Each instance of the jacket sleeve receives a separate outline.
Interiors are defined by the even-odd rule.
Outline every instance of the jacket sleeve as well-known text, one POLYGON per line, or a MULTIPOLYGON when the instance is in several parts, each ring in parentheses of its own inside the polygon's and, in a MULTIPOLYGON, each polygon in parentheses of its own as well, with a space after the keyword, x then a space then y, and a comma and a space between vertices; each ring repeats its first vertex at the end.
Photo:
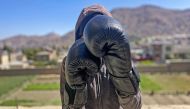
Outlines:
POLYGON ((140 89, 136 95, 130 95, 127 97, 123 97, 123 98, 118 95, 119 101, 120 104, 123 109, 141 109, 142 104, 141 101, 141 94, 140 89))
POLYGON ((65 61, 66 57, 65 56, 60 66, 60 92, 62 105, 62 109, 65 109, 63 108, 64 104, 64 93, 65 87, 64 89, 65 85, 65 78, 64 74, 65 68, 65 61))

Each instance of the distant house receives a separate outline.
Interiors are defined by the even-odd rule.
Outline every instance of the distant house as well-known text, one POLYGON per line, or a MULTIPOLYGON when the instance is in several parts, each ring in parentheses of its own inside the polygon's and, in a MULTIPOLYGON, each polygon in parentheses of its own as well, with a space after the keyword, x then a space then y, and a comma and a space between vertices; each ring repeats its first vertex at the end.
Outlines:
POLYGON ((63 59, 67 54, 67 50, 65 49, 61 49, 58 54, 58 63, 61 64, 63 60, 63 59))
POLYGON ((155 61, 160 62, 165 62, 166 59, 190 59, 190 36, 186 35, 175 35, 177 36, 160 37, 152 38, 148 44, 149 44, 149 51, 150 53, 153 57, 155 61))
POLYGON ((39 61, 47 61, 56 60, 57 58, 57 54, 56 50, 50 50, 52 51, 46 50, 42 51, 41 51, 36 54, 36 60, 39 61))
POLYGON ((10 63, 9 64, 10 68, 28 68, 29 66, 27 58, 23 53, 22 51, 14 51, 16 52, 12 52, 10 55, 10 63))
POLYGON ((50 59, 50 53, 46 51, 40 51, 42 52, 38 52, 36 56, 36 60, 39 61, 49 61, 50 59))
POLYGON ((50 56, 49 59, 52 60, 57 60, 58 56, 57 58, 57 51, 55 50, 51 50, 53 51, 48 51, 50 52, 50 56))
POLYGON ((12 52, 10 55, 10 61, 12 62, 16 61, 27 62, 27 58, 23 53, 22 51, 18 51, 16 52, 12 52))
POLYGON ((153 41, 151 44, 150 49, 150 53, 153 57, 154 60, 158 63, 164 63, 166 59, 166 44, 164 42, 160 41, 153 41))
POLYGON ((10 61, 9 60, 9 55, 7 51, 1 51, 0 54, 0 68, 3 69, 9 69, 10 68, 9 65, 10 61))
POLYGON ((184 59, 190 59, 190 46, 184 45, 178 46, 180 45, 174 45, 172 51, 172 52, 174 56, 174 57, 184 59))

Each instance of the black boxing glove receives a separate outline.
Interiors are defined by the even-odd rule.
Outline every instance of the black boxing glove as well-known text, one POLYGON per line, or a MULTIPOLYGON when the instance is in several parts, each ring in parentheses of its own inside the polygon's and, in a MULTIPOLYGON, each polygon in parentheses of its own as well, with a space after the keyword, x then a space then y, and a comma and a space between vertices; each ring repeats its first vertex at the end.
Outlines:
POLYGON ((82 109, 82 107, 86 104, 87 100, 87 87, 86 87, 83 89, 74 89, 70 88, 70 87, 66 81, 65 78, 65 64, 66 58, 65 56, 61 65, 60 81, 60 90, 62 105, 62 109, 82 109))
POLYGON ((127 35, 124 32, 120 23, 111 17, 104 15, 97 15, 89 21, 85 27, 84 32, 84 41, 87 47, 92 54, 98 57, 102 57, 109 72, 111 76, 111 79, 119 95, 123 97, 130 95, 132 95, 137 94, 139 85, 139 79, 138 72, 136 72, 133 68, 132 69, 130 48, 127 35))
POLYGON ((100 59, 91 54, 87 48, 82 38, 78 40, 77 40, 71 47, 68 52, 67 58, 66 59, 65 70, 65 74, 66 80, 69 86, 73 89, 84 89, 86 85, 87 81, 91 81, 95 74, 99 71, 100 63, 100 59))

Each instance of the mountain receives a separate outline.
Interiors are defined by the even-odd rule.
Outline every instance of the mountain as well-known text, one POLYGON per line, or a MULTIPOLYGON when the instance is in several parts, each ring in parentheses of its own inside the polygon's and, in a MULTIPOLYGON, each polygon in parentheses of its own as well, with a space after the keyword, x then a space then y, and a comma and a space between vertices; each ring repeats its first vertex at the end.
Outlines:
MULTIPOLYGON (((125 30, 128 34, 130 38, 135 38, 133 37, 141 38, 145 37, 170 35, 179 34, 189 34, 190 32, 190 9, 182 10, 175 10, 163 8, 158 6, 149 5, 146 5, 135 8, 117 8, 112 10, 111 12, 114 18, 116 18, 123 26, 125 30)), ((33 36, 19 35, 8 38, 0 41, 0 47, 1 47, 5 44, 14 48, 19 48, 38 47, 51 46, 64 47, 68 48, 74 40, 74 31, 71 31, 66 34, 62 36, 58 34, 54 33, 50 33, 45 35, 39 36, 33 36)))
POLYGON ((54 33, 49 33, 45 35, 37 36, 39 35, 26 36, 28 35, 18 35, 2 40, 0 40, 0 48, 3 48, 4 46, 5 45, 14 49, 31 48, 35 48, 52 47, 61 47, 68 48, 74 40, 74 31, 72 31, 62 36, 58 34, 54 33))
POLYGON ((146 36, 144 37, 159 35, 163 36, 164 35, 183 34, 189 34, 190 32, 190 9, 184 10, 174 10, 162 8, 157 6, 149 5, 145 5, 135 8, 118 8, 111 11, 112 14, 114 18, 121 22, 121 23, 129 35, 130 36, 137 36, 141 37, 146 36))
POLYGON ((62 41, 63 47, 68 48, 69 48, 72 43, 74 42, 74 38, 75 34, 74 31, 71 31, 66 34, 62 36, 62 41))
POLYGON ((61 40, 60 42, 61 36, 55 33, 50 33, 42 36, 32 35, 34 36, 19 35, 5 39, 0 41, 0 47, 4 47, 2 46, 5 45, 9 46, 13 48, 34 48, 38 47, 51 46, 55 46, 55 43, 58 47, 61 43, 61 40))

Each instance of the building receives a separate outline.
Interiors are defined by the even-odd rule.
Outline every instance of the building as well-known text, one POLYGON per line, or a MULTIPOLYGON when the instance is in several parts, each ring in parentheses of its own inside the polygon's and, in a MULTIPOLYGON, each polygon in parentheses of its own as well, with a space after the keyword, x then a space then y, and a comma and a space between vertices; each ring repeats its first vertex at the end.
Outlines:
POLYGON ((4 50, 0 52, 0 69, 7 69, 22 68, 28 68, 29 66, 26 56, 20 51, 18 52, 13 51, 15 52, 8 53, 8 52, 4 50))
POLYGON ((173 57, 181 59, 190 59, 190 46, 184 45, 176 45, 172 47, 172 51, 173 57))
MULTIPOLYGON (((166 48, 167 44, 161 41, 154 41, 150 44, 149 55, 150 53, 153 58, 155 62, 160 63, 165 63, 166 57, 166 48)), ((169 52, 168 50, 167 52, 169 52)))
POLYGON ((57 54, 56 50, 43 50, 45 51, 41 51, 36 54, 36 60, 39 61, 48 61, 57 60, 57 54))
POLYGON ((50 53, 46 51, 40 51, 42 52, 38 52, 36 55, 36 60, 39 61, 49 61, 50 59, 50 53))
POLYGON ((9 56, 8 52, 6 51, 1 51, 0 54, 0 68, 3 69, 9 69, 10 68, 9 63, 10 63, 9 56))
POLYGON ((29 66, 29 64, 27 58, 23 53, 22 51, 15 51, 11 53, 10 54, 10 63, 9 64, 10 68, 28 68, 29 66))
POLYGON ((12 52, 10 55, 10 61, 14 62, 15 61, 27 62, 27 58, 23 53, 22 51, 18 51, 16 52, 12 52))
POLYGON ((60 65, 62 63, 63 59, 67 54, 68 51, 65 49, 60 49, 58 54, 58 58, 57 61, 60 65))
POLYGON ((151 40, 149 40, 147 44, 149 45, 149 50, 148 50, 151 55, 153 56, 155 61, 157 62, 161 62, 162 63, 166 61, 164 60, 171 59, 190 59, 190 35, 177 35, 173 36, 159 37, 151 38, 151 40))

